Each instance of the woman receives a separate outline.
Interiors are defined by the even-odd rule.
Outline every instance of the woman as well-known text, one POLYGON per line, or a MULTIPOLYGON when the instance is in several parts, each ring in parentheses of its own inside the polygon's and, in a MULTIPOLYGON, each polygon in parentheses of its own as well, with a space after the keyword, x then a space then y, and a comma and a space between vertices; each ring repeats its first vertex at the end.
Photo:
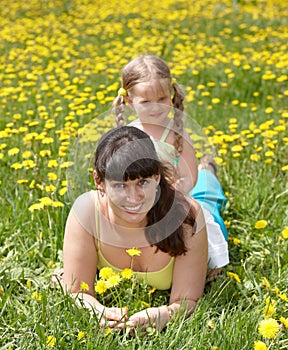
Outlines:
POLYGON ((205 222, 201 207, 195 200, 176 191, 172 185, 174 180, 159 160, 152 141, 146 133, 132 126, 123 126, 110 131, 102 137, 96 150, 95 161, 94 179, 97 190, 85 193, 76 200, 67 219, 64 241, 64 275, 63 280, 65 289, 69 291, 88 308, 93 308, 99 315, 100 324, 122 328, 126 325, 133 327, 147 327, 153 325, 159 330, 163 329, 175 313, 185 309, 191 315, 203 293, 207 271, 208 254, 205 222), (136 247, 141 250, 141 255, 133 258, 133 271, 141 278, 145 278, 149 284, 159 289, 171 289, 170 304, 154 308, 148 308, 129 317, 125 308, 108 308, 98 302, 94 294, 94 286, 97 269, 108 266, 118 269, 123 269, 131 266, 131 257, 127 256, 126 249, 136 247), (82 292, 80 286, 83 281, 88 284, 90 290, 82 292))

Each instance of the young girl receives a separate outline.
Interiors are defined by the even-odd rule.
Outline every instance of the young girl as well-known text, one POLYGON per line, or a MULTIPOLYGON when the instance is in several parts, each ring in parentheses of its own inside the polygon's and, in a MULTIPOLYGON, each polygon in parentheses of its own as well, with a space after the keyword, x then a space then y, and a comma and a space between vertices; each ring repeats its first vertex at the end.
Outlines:
MULTIPOLYGON (((197 162, 192 142, 188 134, 183 127, 184 96, 178 84, 173 81, 168 65, 160 58, 149 55, 144 55, 136 58, 127 64, 122 71, 122 85, 113 104, 116 124, 121 125, 125 124, 124 115, 127 104, 137 113, 138 119, 130 124, 144 131, 151 137, 160 159, 176 166, 176 188, 184 193, 189 194, 203 206, 207 227, 210 256, 214 257, 211 263, 217 269, 229 263, 227 240, 228 234, 220 212, 227 201, 216 175, 216 165, 213 159, 209 157, 204 158, 199 166, 199 174, 197 167, 197 162), (168 117, 173 106, 174 119, 168 117), (171 100, 172 90, 174 95, 171 100)), ((221 270, 215 270, 217 274, 221 270)))
POLYGON ((197 181, 197 162, 193 145, 189 136, 183 127, 184 96, 178 84, 172 81, 170 70, 167 64, 161 59, 157 57, 148 55, 138 57, 126 65, 122 72, 122 87, 113 103, 115 116, 116 126, 125 125, 124 116, 125 108, 127 103, 137 114, 139 119, 130 124, 139 128, 148 134, 154 142, 157 152, 161 160, 174 164, 177 172, 176 188, 187 194, 194 187, 197 181), (174 119, 167 117, 171 110, 173 106, 174 119), (171 101, 172 90, 173 96, 171 101))

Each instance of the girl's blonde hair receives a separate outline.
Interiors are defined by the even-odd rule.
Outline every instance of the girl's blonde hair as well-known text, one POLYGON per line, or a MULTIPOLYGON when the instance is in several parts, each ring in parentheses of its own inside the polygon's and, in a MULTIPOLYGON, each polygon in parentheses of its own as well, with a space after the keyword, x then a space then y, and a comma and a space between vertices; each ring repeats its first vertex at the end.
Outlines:
MULTIPOLYGON (((158 57, 151 55, 142 55, 129 62, 122 70, 122 87, 127 93, 137 84, 150 81, 156 79, 167 79, 170 91, 174 90, 174 94, 172 98, 172 102, 174 109, 174 128, 175 138, 174 145, 176 152, 176 156, 177 158, 183 149, 183 122, 182 118, 183 116, 184 104, 183 102, 185 97, 179 85, 172 81, 171 73, 169 68, 165 61, 158 57)), ((125 123, 124 119, 125 107, 125 97, 121 95, 116 97, 113 103, 116 126, 123 126, 125 123)))

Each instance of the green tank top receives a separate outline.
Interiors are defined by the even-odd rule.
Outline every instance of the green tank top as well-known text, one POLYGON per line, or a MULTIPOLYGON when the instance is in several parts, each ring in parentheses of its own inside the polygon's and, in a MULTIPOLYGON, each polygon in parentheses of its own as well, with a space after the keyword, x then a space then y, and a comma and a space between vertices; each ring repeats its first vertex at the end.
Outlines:
MULTIPOLYGON (((133 272, 137 277, 144 280, 152 287, 154 287, 159 290, 166 290, 171 288, 172 284, 173 272, 175 259, 173 256, 165 267, 158 271, 148 272, 133 272)), ((96 228, 96 232, 98 244, 98 262, 97 266, 99 270, 104 267, 108 267, 112 268, 116 272, 121 272, 122 270, 116 267, 111 264, 107 260, 103 255, 101 251, 100 228, 99 219, 98 200, 95 194, 94 196, 95 200, 95 212, 96 228)))

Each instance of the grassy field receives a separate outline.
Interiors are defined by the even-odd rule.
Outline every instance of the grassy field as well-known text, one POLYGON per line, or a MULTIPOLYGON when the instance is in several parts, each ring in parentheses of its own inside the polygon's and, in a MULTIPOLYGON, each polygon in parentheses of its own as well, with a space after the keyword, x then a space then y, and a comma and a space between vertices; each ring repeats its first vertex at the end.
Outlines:
MULTIPOLYGON (((91 0, 40 0, 21 1, 0 0, 0 189, 0 350, 31 349, 196 349, 243 350, 288 349, 288 131, 288 46, 287 4, 285 0, 248 1, 178 0, 152 1, 127 0, 123 2, 91 0), (228 198, 228 205, 223 215, 229 228, 230 263, 219 280, 207 286, 205 294, 193 316, 189 320, 176 319, 161 333, 119 334, 98 328, 97 321, 85 310, 79 310, 60 288, 49 285, 50 275, 55 267, 61 266, 61 253, 65 221, 75 195, 67 190, 67 170, 77 173, 77 166, 70 161, 79 130, 96 117, 98 136, 114 124, 104 120, 120 85, 120 70, 126 62, 144 52, 162 56, 169 64, 174 76, 186 92, 186 113, 199 124, 214 147, 221 180, 228 198)), ((134 298, 143 298, 140 291, 134 298)))

